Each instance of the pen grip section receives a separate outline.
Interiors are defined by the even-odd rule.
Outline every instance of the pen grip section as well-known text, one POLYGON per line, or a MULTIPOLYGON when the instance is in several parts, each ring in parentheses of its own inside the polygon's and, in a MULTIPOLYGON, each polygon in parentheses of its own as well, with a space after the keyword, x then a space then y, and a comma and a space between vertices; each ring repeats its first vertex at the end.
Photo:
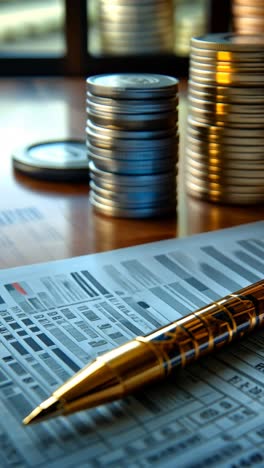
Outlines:
POLYGON ((174 367, 178 366, 183 367, 193 361, 210 352, 223 346, 236 338, 240 338, 255 328, 263 325, 264 319, 264 280, 257 283, 198 310, 145 337, 144 341, 149 342, 150 346, 155 346, 156 351, 160 356, 163 361, 164 370, 166 374, 170 373, 174 367))

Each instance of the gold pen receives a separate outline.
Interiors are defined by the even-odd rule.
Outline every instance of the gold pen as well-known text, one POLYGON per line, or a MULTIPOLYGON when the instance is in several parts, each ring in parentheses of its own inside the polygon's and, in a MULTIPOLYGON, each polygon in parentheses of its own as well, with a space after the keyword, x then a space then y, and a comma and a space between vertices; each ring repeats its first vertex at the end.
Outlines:
POLYGON ((143 337, 138 337, 97 358, 58 388, 53 394, 30 413, 22 422, 27 425, 38 422, 61 415, 65 416, 74 412, 90 408, 122 398, 153 382, 166 378, 175 367, 182 367, 213 351, 250 332, 264 323, 264 279, 256 283, 244 288, 169 324, 150 334, 143 337))

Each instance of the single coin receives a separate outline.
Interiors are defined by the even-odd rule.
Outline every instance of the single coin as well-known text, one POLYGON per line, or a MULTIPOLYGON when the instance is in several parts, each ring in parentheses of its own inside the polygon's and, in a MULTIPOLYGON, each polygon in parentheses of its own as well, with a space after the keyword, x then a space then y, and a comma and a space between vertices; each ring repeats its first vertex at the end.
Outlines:
POLYGON ((264 138, 257 140, 253 138, 236 137, 220 137, 216 139, 209 138, 204 134, 200 132, 196 132, 189 128, 187 134, 187 138, 188 144, 205 148, 214 149, 229 148, 233 147, 237 147, 237 151, 244 151, 239 147, 244 147, 246 152, 250 152, 263 153, 264 149, 264 138))
POLYGON ((52 180, 70 181, 89 180, 89 175, 87 151, 84 141, 76 140, 57 140, 53 141, 47 141, 33 144, 27 147, 16 150, 13 155, 12 158, 14 168, 34 178, 52 180))
POLYGON ((191 164, 188 164, 186 170, 187 173, 192 176, 203 180, 207 180, 211 182, 219 183, 221 185, 226 185, 228 190, 229 186, 234 187, 238 187, 242 186, 242 192, 244 189, 253 188, 254 192, 257 188, 260 192, 263 188, 264 191, 264 172, 262 173, 262 177, 255 177, 249 174, 248 171, 224 170, 226 171, 212 171, 210 166, 206 169, 193 167, 191 164))
POLYGON ((245 147, 237 145, 226 145, 222 144, 218 146, 207 145, 207 143, 201 142, 201 144, 194 144, 193 142, 187 141, 186 152, 192 152, 191 156, 198 159, 204 155, 204 156, 213 158, 218 157, 234 159, 239 159, 240 158, 244 160, 263 161, 263 147, 261 152, 255 151, 255 147, 245 147))
POLYGON ((252 30, 253 32, 255 27, 255 31, 258 27, 260 27, 262 32, 263 30, 263 15, 257 16, 258 15, 255 15, 251 16, 244 16, 239 18, 239 23, 246 26, 253 29, 252 30))
POLYGON ((208 101, 204 99, 201 99, 194 97, 190 94, 188 97, 188 101, 192 106, 211 111, 215 113, 215 115, 220 115, 218 114, 224 115, 228 113, 251 114, 255 116, 261 114, 263 117, 264 111, 264 105, 239 104, 223 103, 217 103, 208 101))
POLYGON ((230 82, 228 86, 224 86, 216 84, 205 84, 190 80, 189 79, 188 86, 189 84, 189 89, 193 89, 200 92, 205 92, 209 94, 215 95, 222 94, 227 94, 231 96, 236 96, 247 97, 249 96, 263 99, 263 88, 256 87, 240 86, 234 86, 230 82))
POLYGON ((216 190, 212 190, 207 187, 201 187, 187 180, 186 185, 188 194, 201 199, 214 202, 225 203, 239 205, 251 205, 263 203, 263 196, 252 195, 246 194, 247 195, 236 194, 232 194, 224 193, 220 191, 216 190))
POLYGON ((232 145, 226 145, 222 143, 218 144, 200 140, 194 143, 194 141, 190 141, 187 139, 186 151, 193 151, 198 159, 201 155, 208 156, 212 157, 221 155, 223 157, 225 156, 229 158, 239 158, 239 154, 241 159, 252 160, 259 161, 263 160, 263 147, 254 146, 232 145))
POLYGON ((209 138, 213 140, 221 138, 229 137, 234 138, 256 138, 256 142, 263 138, 263 129, 247 129, 231 128, 227 126, 222 126, 212 125, 212 123, 207 124, 207 123, 200 122, 196 120, 189 116, 187 120, 188 129, 195 132, 199 132, 199 135, 203 133, 209 138))
POLYGON ((87 78, 87 84, 88 90, 93 94, 105 97, 131 99, 140 99, 169 97, 173 96, 177 93, 178 85, 178 80, 169 76, 153 74, 140 74, 132 73, 130 74, 98 75, 87 78))
POLYGON ((127 160, 135 162, 135 164, 146 161, 158 161, 164 159, 169 158, 175 161, 179 160, 178 159, 178 141, 175 141, 175 143, 163 148, 151 149, 150 150, 142 148, 141 150, 137 149, 130 148, 126 151, 118 151, 114 149, 107 149, 98 147, 93 145, 87 140, 87 150, 104 158, 114 159, 124 161, 122 160, 127 160))
POLYGON ((173 129, 177 128, 178 118, 178 114, 175 112, 154 113, 144 114, 143 113, 137 114, 119 114, 108 112, 100 112, 91 106, 86 110, 88 118, 93 124, 104 127, 106 129, 119 130, 124 131, 128 130, 139 131, 146 131, 167 129, 173 129))
POLYGON ((251 72, 263 73, 264 68, 263 63, 255 62, 254 63, 250 62, 235 62, 233 63, 221 61, 209 60, 205 61, 197 60, 192 56, 190 62, 190 67, 198 70, 211 72, 215 72, 220 73, 218 72, 231 73, 253 73, 251 72))
POLYGON ((264 161, 257 162, 250 160, 234 160, 227 158, 221 158, 221 156, 214 158, 206 157, 206 155, 201 158, 195 159, 187 156, 188 160, 187 164, 189 166, 205 172, 209 171, 212 173, 225 173, 229 174, 230 170, 231 171, 230 175, 240 174, 241 171, 241 177, 255 178, 259 178, 264 180, 264 161), (234 173, 231 172, 234 171, 234 173))
POLYGON ((162 207, 135 209, 124 209, 116 208, 109 206, 99 202, 91 192, 90 197, 91 203, 97 211, 105 215, 117 217, 134 218, 140 218, 159 217, 169 215, 173 213, 177 214, 176 213, 176 205, 171 206, 166 204, 162 207))
POLYGON ((178 106, 178 93, 175 96, 163 99, 140 100, 134 99, 127 100, 123 99, 115 99, 104 97, 97 96, 93 95, 89 92, 87 92, 87 98, 86 102, 88 105, 101 106, 100 109, 106 111, 129 114, 136 114, 141 112, 146 113, 162 112, 175 111, 178 106))
POLYGON ((190 50, 191 54, 190 55, 197 60, 201 59, 204 60, 204 59, 227 62, 252 62, 256 61, 257 62, 262 63, 264 56, 264 50, 259 50, 256 52, 252 51, 248 52, 239 51, 239 52, 234 51, 216 50, 210 50, 206 49, 198 48, 192 45, 190 50))
POLYGON ((217 51, 220 50, 235 52, 247 52, 251 51, 256 52, 258 51, 263 52, 264 39, 263 35, 258 35, 246 36, 228 32, 226 33, 221 33, 207 34, 203 36, 199 37, 193 37, 191 40, 191 46, 202 49, 213 50, 217 51))
POLYGON ((140 150, 138 151, 148 150, 146 151, 158 150, 158 149, 166 151, 167 149, 172 148, 174 144, 177 144, 178 138, 176 131, 172 136, 165 138, 151 139, 147 138, 145 139, 141 138, 135 139, 124 139, 112 137, 112 138, 107 135, 94 132, 90 127, 87 127, 87 139, 89 143, 97 147, 103 148, 111 150, 116 150, 121 152, 125 151, 140 150))
POLYGON ((120 202, 127 203, 152 203, 163 202, 167 200, 176 200, 176 187, 173 187, 169 190, 165 190, 162 192, 154 192, 150 190, 132 191, 122 190, 109 190, 97 185, 94 181, 90 181, 90 187, 93 192, 99 195, 104 198, 108 198, 112 200, 116 200, 120 202))
POLYGON ((156 140, 167 137, 172 136, 176 133, 176 127, 166 129, 156 130, 147 130, 139 131, 141 130, 133 131, 116 129, 112 129, 106 128, 93 123, 90 119, 87 119, 87 126, 86 131, 89 135, 90 132, 100 137, 105 137, 113 139, 136 140, 140 140, 140 139, 144 140, 151 139, 156 140))
POLYGON ((136 33, 142 31, 144 26, 146 33, 153 33, 153 30, 157 35, 160 31, 168 34, 168 31, 172 31, 173 27, 172 22, 170 16, 170 12, 163 13, 161 15, 157 12, 151 16, 151 21, 147 21, 146 15, 142 14, 140 19, 137 11, 137 19, 136 16, 136 11, 132 11, 131 14, 127 15, 120 14, 114 15, 108 15, 103 12, 99 10, 98 13, 98 25, 100 29, 100 32, 109 31, 131 32, 135 32, 136 33))
POLYGON ((135 202, 125 202, 121 200, 117 199, 114 200, 103 196, 97 192, 93 191, 91 193, 94 199, 103 205, 119 209, 135 209, 133 210, 142 209, 156 209, 160 210, 161 206, 171 205, 175 205, 175 198, 169 198, 163 201, 161 200, 153 200, 147 203, 142 200, 135 202))
POLYGON ((260 7, 264 6, 264 4, 263 0, 250 0, 250 3, 249 0, 233 0, 234 4, 239 5, 243 5, 247 6, 249 5, 260 6, 260 7))
POLYGON ((156 185, 165 184, 170 182, 172 178, 176 176, 172 171, 165 173, 149 175, 138 175, 134 176, 130 175, 129 176, 125 175, 114 174, 110 172, 104 171, 95 166, 94 162, 90 161, 89 164, 90 171, 98 177, 104 178, 104 179, 113 184, 129 186, 132 185, 143 186, 148 184, 152 184, 154 190, 156 185))
POLYGON ((104 171, 112 172, 118 174, 127 174, 131 175, 135 174, 140 175, 167 172, 171 170, 175 171, 175 160, 168 158, 164 158, 160 160, 135 161, 105 158, 89 151, 88 150, 89 160, 93 161, 96 167, 104 171))
POLYGON ((201 178, 189 173, 186 173, 186 178, 189 182, 193 183, 202 189, 203 188, 209 188, 213 191, 217 191, 221 193, 228 194, 246 195, 253 196, 258 196, 258 197, 262 196, 264 201, 264 187, 260 186, 250 185, 252 186, 245 185, 241 185, 229 184, 225 182, 217 182, 211 181, 205 177, 201 178))
POLYGON ((204 71, 190 66, 190 79, 199 83, 210 84, 216 83, 217 85, 226 86, 234 86, 238 87, 253 86, 263 87, 264 83, 264 77, 263 73, 243 73, 215 71, 204 71))
POLYGON ((217 115, 212 112, 201 109, 197 107, 191 106, 190 111, 190 115, 201 123, 205 123, 220 126, 225 126, 227 125, 231 128, 261 129, 264 129, 264 115, 259 114, 255 116, 252 114, 241 114, 233 113, 221 114, 217 115))
POLYGON ((172 176, 166 183, 165 186, 162 181, 155 184, 155 187, 153 187, 153 183, 149 182, 142 184, 137 185, 137 181, 132 185, 118 184, 116 181, 112 182, 107 180, 102 177, 95 174, 91 172, 90 178, 97 186, 110 191, 119 193, 125 191, 128 193, 142 193, 142 191, 154 194, 154 193, 162 195, 166 194, 169 192, 173 193, 176 189, 176 176, 172 176))
POLYGON ((237 104, 241 105, 245 104, 256 105, 264 105, 264 94, 261 96, 252 96, 249 94, 246 96, 241 96, 234 94, 233 95, 228 92, 228 87, 226 93, 222 92, 223 93, 209 93, 205 91, 199 90, 189 87, 188 95, 197 99, 205 100, 216 104, 220 103, 233 104, 237 104))
POLYGON ((161 38, 159 37, 153 38, 149 38, 145 36, 145 40, 140 40, 140 38, 134 39, 133 35, 127 35, 124 37, 117 36, 113 36, 109 37, 109 35, 103 34, 102 39, 103 45, 109 47, 114 47, 120 50, 132 49, 140 51, 140 47, 146 49, 150 50, 156 48, 161 49, 167 47, 171 47, 172 43, 172 37, 165 37, 161 38))

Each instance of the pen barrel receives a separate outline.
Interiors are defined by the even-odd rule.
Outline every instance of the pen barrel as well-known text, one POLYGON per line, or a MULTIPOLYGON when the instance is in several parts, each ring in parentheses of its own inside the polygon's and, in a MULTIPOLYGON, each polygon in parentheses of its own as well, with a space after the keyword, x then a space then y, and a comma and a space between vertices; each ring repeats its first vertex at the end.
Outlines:
POLYGON ((137 338, 143 342, 148 343, 158 356, 159 354, 166 376, 170 373, 174 367, 178 366, 183 367, 203 356, 229 343, 235 339, 240 338, 254 329, 263 325, 264 321, 264 279, 255 284, 242 289, 194 312, 144 337, 137 338))

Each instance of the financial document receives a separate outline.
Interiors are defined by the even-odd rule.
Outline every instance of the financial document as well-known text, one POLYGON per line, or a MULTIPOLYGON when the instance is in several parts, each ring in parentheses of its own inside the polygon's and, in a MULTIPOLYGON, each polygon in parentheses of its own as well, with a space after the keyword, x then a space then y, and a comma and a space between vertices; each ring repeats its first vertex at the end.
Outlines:
POLYGON ((259 331, 184 369, 177 370, 169 379, 128 398, 65 418, 61 417, 26 428, 21 422, 24 417, 62 383, 96 356, 139 335, 144 335, 223 296, 264 278, 264 221, 180 239, 174 239, 103 253, 0 271, 0 467, 47 467, 51 468, 112 467, 171 467, 183 468, 264 466, 264 331, 259 331))

